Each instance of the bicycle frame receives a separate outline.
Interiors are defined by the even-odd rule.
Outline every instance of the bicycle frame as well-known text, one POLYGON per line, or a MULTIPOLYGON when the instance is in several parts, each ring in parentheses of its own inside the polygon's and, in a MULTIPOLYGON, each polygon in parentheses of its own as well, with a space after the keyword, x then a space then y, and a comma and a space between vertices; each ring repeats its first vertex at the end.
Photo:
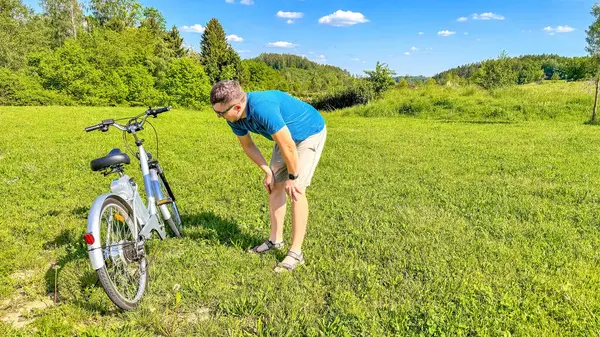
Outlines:
MULTIPOLYGON (((91 263, 93 269, 96 270, 104 266, 105 254, 109 254, 101 249, 100 226, 100 215, 102 211, 102 207, 106 199, 112 196, 120 199, 133 211, 134 217, 133 221, 127 221, 128 225, 133 227, 131 230, 134 235, 136 241, 136 245, 143 244, 145 240, 150 238, 153 230, 157 232, 161 240, 166 237, 166 232, 163 223, 159 222, 156 204, 156 200, 161 200, 163 199, 156 169, 149 167, 148 156, 142 144, 133 132, 138 147, 141 171, 143 176, 144 186, 148 202, 144 205, 140 195, 137 190, 137 186, 130 177, 122 173, 118 179, 114 179, 111 184, 111 192, 99 196, 93 203, 90 210, 88 218, 87 232, 92 234, 94 238, 94 243, 88 247, 88 252, 91 263)), ((165 205, 160 205, 163 216, 168 216, 169 213, 165 205)))

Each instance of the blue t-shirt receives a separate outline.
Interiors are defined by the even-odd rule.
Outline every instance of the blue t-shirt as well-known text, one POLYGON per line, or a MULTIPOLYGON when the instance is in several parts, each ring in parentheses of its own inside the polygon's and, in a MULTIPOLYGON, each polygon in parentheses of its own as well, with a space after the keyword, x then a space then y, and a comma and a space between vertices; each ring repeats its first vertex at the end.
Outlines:
POLYGON ((243 136, 250 132, 260 134, 270 140, 273 140, 271 135, 279 131, 285 126, 287 126, 294 141, 298 142, 322 131, 325 125, 324 119, 318 111, 310 105, 282 91, 273 90, 271 91, 249 92, 247 96, 246 117, 234 122, 228 122, 234 133, 238 136, 243 136))

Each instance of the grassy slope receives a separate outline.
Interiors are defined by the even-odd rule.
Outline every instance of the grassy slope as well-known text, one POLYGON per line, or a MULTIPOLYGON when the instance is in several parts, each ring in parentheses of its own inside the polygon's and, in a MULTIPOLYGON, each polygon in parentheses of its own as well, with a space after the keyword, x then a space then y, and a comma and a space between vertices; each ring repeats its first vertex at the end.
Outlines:
POLYGON ((371 117, 394 116, 404 115, 447 120, 494 121, 556 120, 581 120, 589 117, 593 103, 593 84, 588 82, 578 82, 566 83, 560 82, 546 82, 542 85, 534 84, 506 88, 489 91, 483 90, 476 87, 459 87, 423 86, 417 89, 396 89, 387 93, 383 100, 374 101, 366 106, 358 106, 338 111, 333 114, 346 116, 350 115, 371 117))

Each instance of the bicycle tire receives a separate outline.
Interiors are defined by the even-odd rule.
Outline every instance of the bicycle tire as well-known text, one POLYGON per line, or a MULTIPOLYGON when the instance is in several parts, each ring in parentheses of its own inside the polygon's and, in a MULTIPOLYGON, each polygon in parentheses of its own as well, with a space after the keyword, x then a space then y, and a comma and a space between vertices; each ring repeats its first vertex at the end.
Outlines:
MULTIPOLYGON (((102 247, 105 265, 98 269, 97 273, 102 286, 110 299, 115 305, 124 310, 132 310, 137 307, 144 293, 148 280, 148 274, 145 254, 140 258, 134 258, 136 246, 131 227, 133 224, 133 213, 129 205, 114 197, 109 197, 104 201, 100 215, 101 231, 100 236, 102 242, 106 241, 106 246, 102 247), (133 280, 137 289, 134 289, 134 296, 128 286, 123 290, 123 283, 119 276, 119 265, 125 275, 135 270, 138 276, 133 280), (112 208, 117 209, 119 217, 113 212, 112 217, 116 219, 118 223, 126 225, 118 226, 112 223, 107 223, 103 222, 106 211, 112 208), (116 243, 111 241, 111 236, 105 237, 107 235, 115 234, 112 230, 116 227, 120 227, 116 229, 124 234, 116 243)), ((111 221, 111 214, 107 220, 111 221)))

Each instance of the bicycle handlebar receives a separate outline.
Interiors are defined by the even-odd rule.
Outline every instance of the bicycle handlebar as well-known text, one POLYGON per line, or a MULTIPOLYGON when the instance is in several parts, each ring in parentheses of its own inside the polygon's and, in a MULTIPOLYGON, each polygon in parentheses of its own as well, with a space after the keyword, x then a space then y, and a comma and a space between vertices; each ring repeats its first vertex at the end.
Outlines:
POLYGON ((163 113, 169 111, 172 107, 162 107, 164 108, 153 109, 149 108, 144 113, 132 118, 126 125, 122 125, 117 123, 112 119, 107 120, 103 120, 101 123, 84 128, 84 132, 89 132, 101 129, 102 133, 108 131, 108 126, 113 126, 123 131, 133 132, 141 130, 144 123, 147 117, 152 116, 156 118, 158 114, 163 113), (137 122, 138 118, 144 116, 141 122, 137 122), (133 128, 130 127, 133 126, 133 128))
POLYGON ((109 126, 116 124, 114 120, 112 119, 107 119, 109 120, 104 120, 100 123, 99 124, 87 127, 84 130, 87 132, 89 132, 100 129, 103 131, 101 132, 105 132, 107 131, 109 126))

